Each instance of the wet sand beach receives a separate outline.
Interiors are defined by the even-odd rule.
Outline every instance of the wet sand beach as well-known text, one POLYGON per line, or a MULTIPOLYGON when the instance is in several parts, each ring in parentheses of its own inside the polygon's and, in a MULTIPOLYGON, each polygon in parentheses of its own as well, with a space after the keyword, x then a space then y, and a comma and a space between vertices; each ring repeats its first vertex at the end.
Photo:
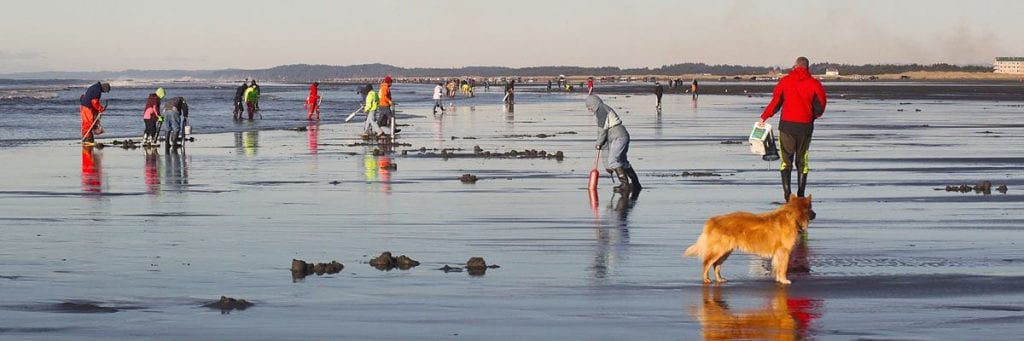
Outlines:
MULTIPOLYGON (((451 112, 434 117, 427 102, 399 106, 401 146, 362 142, 358 135, 363 122, 339 123, 348 112, 325 112, 321 124, 296 124, 293 130, 251 130, 201 135, 181 153, 112 147, 85 149, 67 139, 0 148, 0 236, 0 338, 25 339, 648 339, 1015 339, 1024 320, 1024 255, 1024 152, 1023 102, 1002 97, 974 99, 832 96, 825 117, 818 121, 811 149, 809 186, 817 216, 793 258, 790 286, 778 286, 768 276, 765 261, 737 251, 722 268, 728 284, 703 286, 697 259, 680 257, 710 216, 738 210, 758 212, 774 209, 782 198, 777 167, 750 153, 745 139, 768 97, 704 94, 695 103, 688 95, 666 94, 662 113, 654 111, 654 95, 611 93, 602 96, 621 116, 633 139, 629 155, 645 188, 635 200, 612 194, 612 181, 603 173, 596 208, 592 208, 585 188, 594 155, 595 126, 579 94, 521 92, 513 113, 502 111, 500 92, 478 92, 478 98, 455 101, 451 112), (343 264, 339 272, 292 278, 292 259, 343 264), (418 267, 379 270, 368 263, 386 251, 419 261, 418 267), (494 153, 530 150, 564 153, 564 159, 479 157, 474 148, 494 153), (1009 188, 1005 193, 948 192, 946 185, 972 185, 985 180, 1009 188), (490 267, 483 275, 437 269, 464 266, 471 257, 483 257, 490 267), (251 302, 242 309, 222 309, 221 296, 251 302), (459 181, 463 173, 477 176, 475 183, 459 181)), ((196 112, 198 121, 230 120, 230 113, 196 112)), ((304 115, 296 98, 294 116, 304 115)))

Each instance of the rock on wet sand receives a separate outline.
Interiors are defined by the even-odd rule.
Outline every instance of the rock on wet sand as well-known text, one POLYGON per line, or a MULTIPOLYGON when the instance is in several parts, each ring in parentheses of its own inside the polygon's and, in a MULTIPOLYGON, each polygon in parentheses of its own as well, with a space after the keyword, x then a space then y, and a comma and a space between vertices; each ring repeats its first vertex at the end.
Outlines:
POLYGON ((292 261, 291 269, 293 280, 301 279, 309 275, 315 274, 319 276, 326 274, 334 274, 340 272, 344 267, 344 265, 337 261, 332 261, 329 263, 308 263, 302 260, 294 259, 292 261))
POLYGON ((248 308, 253 306, 254 304, 243 299, 237 299, 225 296, 221 296, 220 300, 208 304, 204 304, 203 307, 214 309, 218 309, 222 311, 222 313, 228 313, 233 310, 244 310, 248 308))
POLYGON ((393 257, 389 251, 385 251, 379 256, 370 260, 369 264, 379 270, 386 271, 396 268, 403 270, 407 270, 419 265, 420 263, 404 255, 397 257, 393 257))

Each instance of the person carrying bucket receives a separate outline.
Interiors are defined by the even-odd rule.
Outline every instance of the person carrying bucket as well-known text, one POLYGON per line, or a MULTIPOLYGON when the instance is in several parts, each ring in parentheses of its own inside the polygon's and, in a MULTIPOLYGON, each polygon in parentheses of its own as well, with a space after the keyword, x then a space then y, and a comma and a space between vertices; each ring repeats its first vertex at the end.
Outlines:
POLYGON ((98 82, 89 87, 80 99, 80 108, 82 144, 94 144, 94 135, 102 134, 102 129, 99 124, 99 115, 107 108, 100 104, 101 93, 110 92, 110 84, 98 82))
POLYGON ((825 109, 827 100, 825 91, 820 81, 814 78, 808 70, 809 62, 806 57, 798 57, 793 68, 788 75, 780 79, 773 92, 773 98, 761 115, 757 126, 763 126, 766 120, 772 117, 777 111, 782 110, 779 125, 779 143, 781 159, 780 171, 785 200, 788 201, 791 193, 791 171, 794 165, 798 168, 798 197, 804 197, 809 169, 808 163, 809 147, 814 126, 814 121, 822 116, 825 109))
POLYGON ((145 126, 144 135, 142 141, 143 146, 155 145, 158 140, 159 132, 157 126, 157 122, 163 120, 160 109, 161 101, 165 94, 165 90, 162 88, 158 88, 155 92, 148 95, 143 114, 143 118, 145 126))
POLYGON ((181 144, 185 136, 184 125, 187 121, 189 114, 188 104, 182 96, 167 99, 164 105, 164 110, 168 116, 166 119, 169 123, 169 127, 166 139, 166 148, 177 147, 181 144))
POLYGON ((598 132, 595 148, 599 150, 607 146, 609 150, 609 165, 613 170, 621 183, 614 189, 620 193, 639 192, 642 187, 635 172, 627 158, 630 141, 630 136, 616 112, 596 95, 591 95, 586 98, 585 103, 587 109, 595 115, 598 132))

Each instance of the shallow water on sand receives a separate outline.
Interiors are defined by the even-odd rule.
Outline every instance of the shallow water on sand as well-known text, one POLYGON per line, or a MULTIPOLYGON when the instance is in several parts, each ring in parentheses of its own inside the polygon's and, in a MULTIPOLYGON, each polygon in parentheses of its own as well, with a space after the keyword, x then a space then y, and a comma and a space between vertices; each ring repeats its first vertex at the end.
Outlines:
POLYGON ((750 154, 744 140, 767 98, 735 96, 666 97, 663 113, 655 113, 652 95, 609 95, 604 99, 619 111, 634 140, 629 154, 645 188, 635 201, 611 194, 612 180, 602 176, 598 206, 592 210, 586 191, 587 175, 594 162, 594 126, 578 95, 520 93, 514 114, 503 111, 494 92, 461 102, 443 116, 433 117, 426 103, 401 107, 402 146, 385 158, 398 169, 381 169, 371 146, 356 145, 361 123, 339 124, 341 113, 325 114, 326 121, 302 131, 247 131, 199 136, 183 153, 107 148, 88 152, 67 140, 0 149, 5 164, 0 189, 0 335, 31 339, 189 338, 268 338, 434 339, 460 336, 476 339, 682 339, 708 338, 935 339, 1015 338, 1024 316, 1024 258, 1020 253, 1024 181, 1020 103, 834 100, 817 126, 812 147, 809 193, 814 196, 817 216, 793 264, 810 270, 791 274, 792 286, 780 287, 770 281, 761 259, 736 252, 722 270, 731 281, 717 287, 701 285, 698 260, 679 256, 709 216, 736 210, 771 210, 781 198, 776 167, 750 154), (476 146, 491 152, 532 149, 565 152, 565 160, 469 158, 476 146), (293 280, 289 268, 292 258, 316 262, 340 261, 346 265, 340 273, 293 280), (423 262, 411 270, 378 271, 366 263, 384 250, 423 262), (445 265, 459 266, 475 255, 501 266, 480 276, 434 270, 445 265), (1010 187, 1006 194, 954 193, 936 189, 985 180, 1010 187), (256 306, 227 313, 202 307, 223 295, 250 300, 256 306), (450 159, 420 154, 421 149, 462 148, 450 159), (475 184, 462 184, 457 178, 467 172, 480 177, 475 184), (684 172, 710 172, 712 176, 678 176, 684 172))

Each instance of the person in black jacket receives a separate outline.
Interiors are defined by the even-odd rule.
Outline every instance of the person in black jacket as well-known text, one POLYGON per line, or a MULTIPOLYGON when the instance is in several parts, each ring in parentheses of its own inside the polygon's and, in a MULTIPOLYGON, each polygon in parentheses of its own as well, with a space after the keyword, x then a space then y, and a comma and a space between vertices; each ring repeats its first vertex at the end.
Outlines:
POLYGON ((244 111, 243 97, 244 93, 248 86, 244 81, 236 90, 234 98, 234 106, 233 113, 234 119, 238 120, 242 118, 242 114, 244 111))
POLYGON ((663 87, 659 82, 655 82, 655 87, 654 92, 656 96, 657 100, 657 104, 656 106, 657 110, 661 110, 662 106, 661 101, 662 103, 662 97, 664 92, 664 88, 663 87))

